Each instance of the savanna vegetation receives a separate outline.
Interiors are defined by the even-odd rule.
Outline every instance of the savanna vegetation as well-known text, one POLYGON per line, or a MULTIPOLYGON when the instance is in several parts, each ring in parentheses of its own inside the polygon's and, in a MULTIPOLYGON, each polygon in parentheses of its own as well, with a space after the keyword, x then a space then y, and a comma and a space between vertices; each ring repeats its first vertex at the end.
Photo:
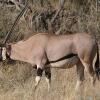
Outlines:
MULTIPOLYGON (((99 44, 100 34, 100 1, 98 0, 28 0, 28 4, 30 8, 24 14, 24 19, 23 16, 22 16, 17 24, 14 29, 8 41, 9 42, 15 42, 20 40, 25 39, 30 36, 39 32, 47 32, 50 34, 73 34, 77 32, 85 32, 90 33, 96 35, 99 44)), ((74 89, 76 82, 76 68, 68 69, 64 70, 64 69, 59 70, 57 69, 52 69, 52 74, 51 89, 48 93, 47 86, 44 76, 35 92, 34 90, 34 80, 36 73, 35 69, 33 69, 31 65, 23 62, 16 61, 12 63, 8 62, 6 62, 0 63, 0 100, 100 100, 100 84, 98 81, 94 89, 90 84, 90 80, 88 76, 84 82, 83 90, 81 92, 82 96, 78 95, 76 95, 74 89)), ((16 18, 20 12, 20 10, 17 10, 14 5, 10 3, 6 3, 2 4, 1 0, 0 1, 0 41, 1 43, 12 26, 16 18)), ((22 4, 25 5, 25 2, 26 1, 22 0, 22 4)), ((23 6, 20 6, 21 10, 23 9, 23 6)))

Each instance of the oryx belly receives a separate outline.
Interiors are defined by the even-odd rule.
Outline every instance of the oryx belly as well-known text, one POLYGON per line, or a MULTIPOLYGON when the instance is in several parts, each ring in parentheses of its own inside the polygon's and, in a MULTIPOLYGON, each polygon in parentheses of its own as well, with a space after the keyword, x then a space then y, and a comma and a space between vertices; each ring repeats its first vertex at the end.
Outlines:
POLYGON ((79 60, 78 57, 73 57, 68 59, 67 59, 56 62, 52 63, 50 63, 51 67, 62 68, 70 68, 74 66, 79 60))
POLYGON ((54 67, 55 66, 56 67, 60 67, 66 64, 68 62, 65 60, 60 61, 53 63, 49 64, 54 67))

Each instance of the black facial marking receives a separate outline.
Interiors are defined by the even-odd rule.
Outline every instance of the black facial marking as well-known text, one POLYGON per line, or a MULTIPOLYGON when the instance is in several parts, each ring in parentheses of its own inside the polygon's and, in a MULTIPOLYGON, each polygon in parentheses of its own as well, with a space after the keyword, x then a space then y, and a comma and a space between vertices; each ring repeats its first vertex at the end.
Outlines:
POLYGON ((37 76, 42 76, 43 70, 40 68, 38 68, 37 71, 37 76))

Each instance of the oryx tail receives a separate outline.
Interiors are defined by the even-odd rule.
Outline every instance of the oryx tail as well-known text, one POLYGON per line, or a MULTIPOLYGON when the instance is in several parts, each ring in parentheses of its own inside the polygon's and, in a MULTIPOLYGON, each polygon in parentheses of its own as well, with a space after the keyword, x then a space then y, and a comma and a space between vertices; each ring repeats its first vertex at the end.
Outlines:
POLYGON ((99 48, 97 43, 97 59, 95 65, 96 77, 97 75, 98 81, 99 79, 100 72, 99 61, 99 48))

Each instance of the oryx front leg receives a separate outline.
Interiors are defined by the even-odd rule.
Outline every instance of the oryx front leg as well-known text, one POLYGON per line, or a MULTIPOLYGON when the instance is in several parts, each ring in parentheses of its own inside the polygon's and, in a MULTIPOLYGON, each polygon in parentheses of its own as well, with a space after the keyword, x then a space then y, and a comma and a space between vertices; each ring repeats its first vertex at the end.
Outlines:
POLYGON ((35 86, 35 90, 38 85, 41 79, 41 78, 43 71, 42 67, 38 66, 37 67, 37 75, 35 79, 35 83, 36 81, 35 86))
POLYGON ((46 67, 48 68, 45 68, 45 72, 46 80, 48 87, 48 92, 50 90, 51 78, 51 72, 50 67, 46 67))

